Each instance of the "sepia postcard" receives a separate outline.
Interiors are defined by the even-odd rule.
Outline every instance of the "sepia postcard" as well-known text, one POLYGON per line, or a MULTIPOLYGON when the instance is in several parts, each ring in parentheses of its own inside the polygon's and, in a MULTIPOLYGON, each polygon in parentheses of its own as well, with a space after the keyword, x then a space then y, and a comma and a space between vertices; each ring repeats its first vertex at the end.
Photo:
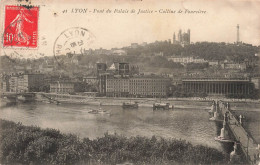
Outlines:
POLYGON ((0 86, 0 164, 7 165, 141 165, 210 164, 249 164, 260 165, 260 9, 260 0, 166 0, 162 1, 150 0, 0 0, 0 86))

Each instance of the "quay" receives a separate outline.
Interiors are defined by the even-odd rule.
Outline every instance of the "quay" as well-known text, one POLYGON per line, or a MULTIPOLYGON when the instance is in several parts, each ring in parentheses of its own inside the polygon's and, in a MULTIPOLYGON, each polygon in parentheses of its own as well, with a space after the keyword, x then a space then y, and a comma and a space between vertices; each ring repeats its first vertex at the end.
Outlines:
POLYGON ((257 143, 255 142, 253 138, 251 138, 243 127, 243 126, 240 120, 230 111, 230 107, 228 102, 219 101, 219 108, 220 116, 221 114, 224 118, 226 115, 224 114, 228 114, 229 116, 227 121, 226 124, 229 129, 234 136, 235 140, 240 146, 246 158, 246 161, 251 164, 255 164, 255 161, 256 159, 259 155, 259 151, 257 143))

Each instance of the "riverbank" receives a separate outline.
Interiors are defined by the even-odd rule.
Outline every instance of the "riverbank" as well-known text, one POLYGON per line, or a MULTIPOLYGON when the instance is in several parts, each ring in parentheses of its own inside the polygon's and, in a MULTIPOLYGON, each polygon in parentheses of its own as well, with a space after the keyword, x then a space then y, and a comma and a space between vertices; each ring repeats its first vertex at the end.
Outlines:
POLYGON ((0 136, 1 144, 0 160, 2 164, 115 164, 127 162, 138 164, 203 164, 227 164, 228 156, 215 149, 199 145, 195 146, 184 140, 168 139, 152 137, 153 138, 137 137, 126 138, 125 136, 105 134, 103 137, 91 140, 87 138, 81 139, 74 135, 70 134, 61 134, 58 130, 50 129, 43 129, 33 126, 25 126, 20 123, 16 123, 4 120, 0 120, 0 127, 1 132, 0 136))
POLYGON ((198 108, 207 110, 210 109, 213 100, 221 100, 230 103, 232 107, 230 107, 234 110, 238 109, 239 110, 247 110, 249 106, 255 109, 255 110, 259 110, 260 106, 260 101, 258 100, 254 100, 242 99, 244 100, 238 99, 230 99, 214 97, 200 98, 133 98, 115 97, 117 98, 109 97, 91 97, 76 95, 63 94, 45 93, 38 93, 36 99, 38 101, 44 102, 48 102, 50 97, 52 99, 55 104, 57 101, 62 104, 74 104, 91 105, 95 105, 118 106, 122 106, 124 102, 133 102, 131 103, 137 102, 140 108, 141 107, 153 107, 154 102, 155 103, 169 103, 175 108, 187 108, 191 109, 198 108))

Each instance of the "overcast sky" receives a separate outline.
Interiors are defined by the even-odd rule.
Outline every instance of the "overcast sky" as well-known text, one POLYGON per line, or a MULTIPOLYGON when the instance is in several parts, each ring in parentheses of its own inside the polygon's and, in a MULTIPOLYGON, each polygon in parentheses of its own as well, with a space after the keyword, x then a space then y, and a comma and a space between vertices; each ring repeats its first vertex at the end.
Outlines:
MULTIPOLYGON (((39 45, 37 50, 25 50, 15 49, 16 53, 21 54, 38 54, 53 55, 53 46, 56 39, 64 30, 73 27, 82 27, 88 29, 95 37, 93 44, 88 48, 104 48, 109 49, 115 47, 119 48, 134 43, 150 42, 172 39, 173 33, 181 29, 184 31, 191 30, 191 42, 205 41, 214 42, 227 42, 232 43, 236 41, 236 25, 240 24, 240 41, 256 45, 260 45, 260 1, 244 1, 229 1, 225 0, 213 1, 202 1, 194 0, 184 1, 166 0, 163 2, 156 0, 140 0, 127 1, 123 0, 113 1, 76 1, 67 1, 45 2, 36 2, 40 5, 39 22, 39 45), (187 9, 191 11, 206 11, 206 13, 191 14, 179 13, 159 13, 159 9, 164 10, 184 11, 187 9), (124 9, 130 11, 135 8, 136 14, 126 13, 124 14, 114 13, 114 9, 124 9), (110 9, 112 13, 93 13, 93 9, 110 9), (88 9, 88 13, 71 13, 71 9, 88 9), (143 14, 137 14, 139 9, 154 11, 153 13, 143 14), (43 36, 45 39, 48 45, 43 45, 43 36), (67 9, 67 13, 63 13, 64 9, 67 9)), ((14 52, 14 49, 1 50, 1 54, 9 54, 14 52)), ((1 13, 3 13, 4 5, 11 2, 7 1, 1 4, 1 13)), ((1 29, 3 26, 4 16, 1 14, 1 29)), ((36 4, 33 0, 31 4, 36 4)))

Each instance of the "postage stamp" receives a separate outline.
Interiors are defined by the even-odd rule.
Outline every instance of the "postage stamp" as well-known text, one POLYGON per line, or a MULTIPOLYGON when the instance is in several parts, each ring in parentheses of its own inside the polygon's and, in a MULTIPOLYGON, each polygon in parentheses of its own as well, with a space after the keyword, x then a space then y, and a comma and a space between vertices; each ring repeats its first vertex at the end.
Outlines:
POLYGON ((33 48, 37 48, 38 32, 38 21, 39 7, 33 7, 27 8, 23 6, 20 6, 9 5, 5 6, 5 22, 4 26, 5 30, 4 33, 3 46, 6 47, 22 47, 33 48))

